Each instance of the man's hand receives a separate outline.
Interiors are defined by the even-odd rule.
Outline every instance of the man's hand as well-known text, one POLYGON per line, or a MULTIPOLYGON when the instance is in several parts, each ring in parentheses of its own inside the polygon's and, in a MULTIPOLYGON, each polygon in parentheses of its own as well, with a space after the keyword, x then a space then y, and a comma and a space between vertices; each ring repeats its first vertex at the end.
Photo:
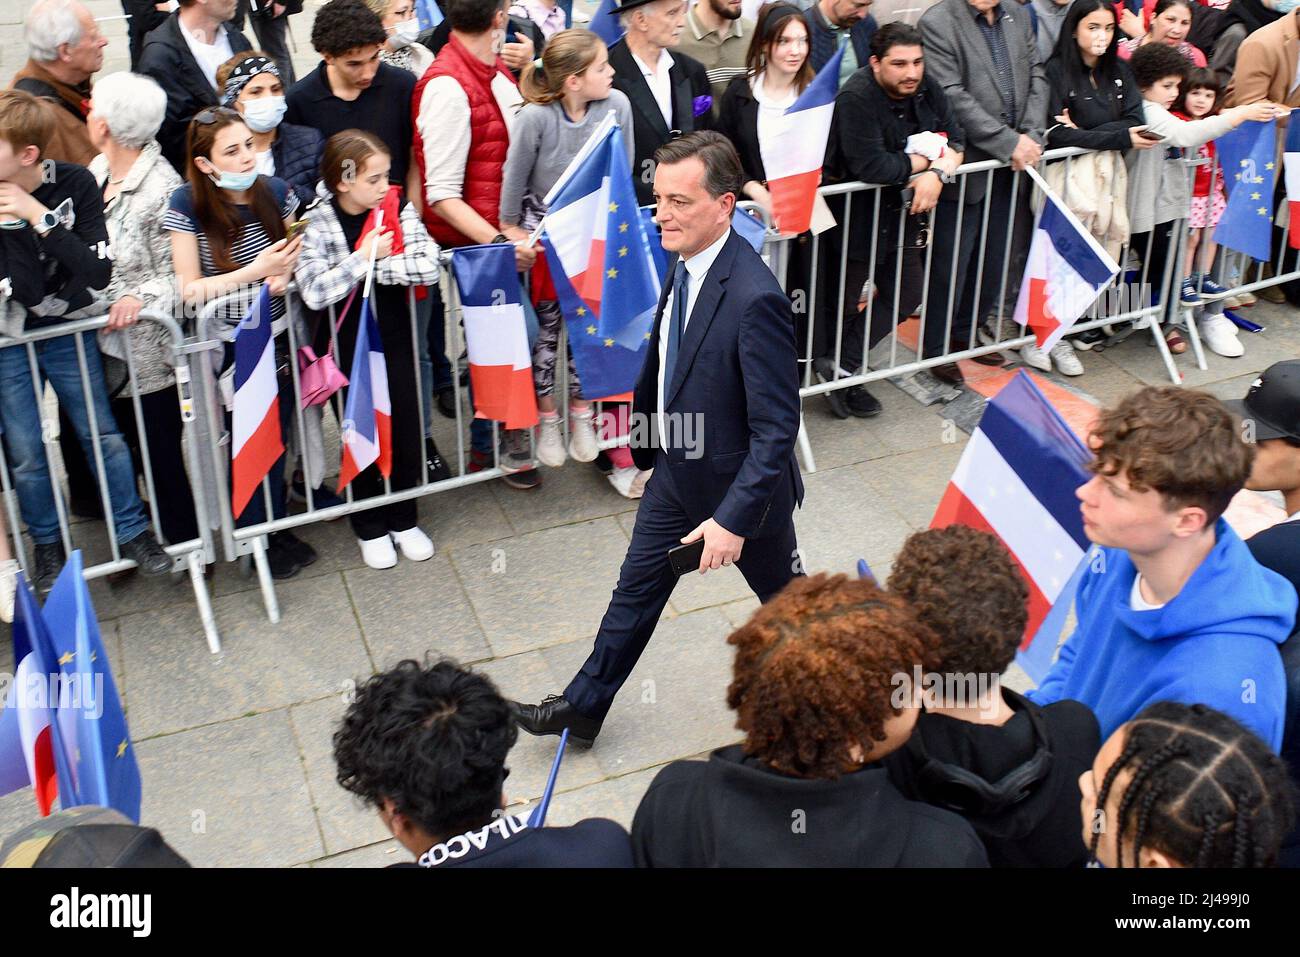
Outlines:
POLYGON ((1070 116, 1068 108, 1065 108, 1061 114, 1055 117, 1055 119, 1059 124, 1072 129, 1076 129, 1078 128, 1070 116))
POLYGON ((11 182, 0 181, 0 217, 9 216, 24 220, 33 226, 48 211, 46 207, 19 186, 11 182))
POLYGON ((936 206, 944 184, 936 173, 925 172, 919 175, 911 181, 913 192, 913 198, 910 210, 910 215, 916 215, 928 212, 936 206))
POLYGON ((125 295, 111 305, 109 312, 109 321, 106 327, 107 332, 123 329, 135 324, 143 305, 142 301, 135 296, 125 295))
POLYGON ((530 270, 534 265, 537 255, 537 251, 535 246, 528 246, 524 241, 514 243, 515 249, 516 266, 518 272, 524 272, 530 270))
POLYGON ((510 69, 517 72, 534 59, 535 54, 532 40, 523 34, 515 32, 514 36, 518 39, 514 42, 507 42, 502 46, 501 57, 510 69))
POLYGON ((1012 170, 1021 171, 1027 167, 1034 166, 1039 162, 1042 154, 1042 147, 1026 134, 1021 133, 1018 142, 1010 158, 1012 170))
POLYGON ((680 540, 682 544, 689 544, 703 537, 705 544, 699 568, 701 575, 708 570, 734 564, 740 557, 745 538, 734 534, 717 523, 713 518, 709 518, 680 540))

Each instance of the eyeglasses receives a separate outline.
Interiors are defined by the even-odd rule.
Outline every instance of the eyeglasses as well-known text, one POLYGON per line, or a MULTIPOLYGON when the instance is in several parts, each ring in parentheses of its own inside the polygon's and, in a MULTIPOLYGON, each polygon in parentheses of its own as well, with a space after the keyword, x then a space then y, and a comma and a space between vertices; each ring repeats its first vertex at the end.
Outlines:
POLYGON ((242 120, 242 115, 236 110, 229 107, 221 106, 204 109, 193 117, 194 122, 204 125, 210 125, 216 123, 221 116, 231 117, 242 120))

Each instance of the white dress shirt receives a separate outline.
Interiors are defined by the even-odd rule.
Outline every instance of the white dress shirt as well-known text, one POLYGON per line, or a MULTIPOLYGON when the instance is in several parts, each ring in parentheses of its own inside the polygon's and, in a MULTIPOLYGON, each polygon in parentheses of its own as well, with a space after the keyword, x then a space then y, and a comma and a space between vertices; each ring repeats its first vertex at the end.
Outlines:
MULTIPOLYGON (((676 362, 682 362, 685 357, 682 348, 686 338, 685 334, 704 279, 730 235, 731 230, 729 226, 716 241, 690 258, 684 260, 687 273, 687 302, 683 320, 682 335, 676 362)), ((657 392, 657 403, 658 431, 661 448, 667 448, 669 435, 665 427, 666 422, 664 404, 666 386, 665 377, 665 365, 674 299, 671 288, 665 303, 659 330, 658 345, 659 358, 657 392)), ((671 285, 676 268, 675 264, 669 279, 671 285)))
POLYGON ((646 81, 662 113, 665 123, 669 129, 673 128, 672 111, 672 86, 670 72, 673 65, 673 58, 667 49, 661 49, 655 72, 651 72, 650 68, 633 52, 632 56, 646 81))

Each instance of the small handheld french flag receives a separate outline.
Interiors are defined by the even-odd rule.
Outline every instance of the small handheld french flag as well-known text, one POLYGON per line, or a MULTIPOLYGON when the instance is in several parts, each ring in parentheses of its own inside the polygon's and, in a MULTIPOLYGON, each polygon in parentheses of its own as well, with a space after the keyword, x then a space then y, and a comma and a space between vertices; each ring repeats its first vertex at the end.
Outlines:
POLYGON ((1026 170, 1044 191, 1046 200, 1032 240, 1015 314, 1015 323, 1034 331, 1039 349, 1049 350, 1057 344, 1119 272, 1118 265, 1069 209, 1065 207, 1036 172, 1026 170))
POLYGON ((232 506, 234 517, 239 517, 261 482, 284 451, 280 421, 277 380, 269 287, 264 283, 258 296, 238 327, 234 341, 235 363, 235 386, 232 419, 232 506))
POLYGON ((768 179, 774 225, 783 234, 801 233, 810 229, 817 190, 820 184, 826 148, 831 126, 843 52, 842 46, 825 64, 809 85, 779 119, 771 135, 760 139, 760 153, 768 179))
POLYGON ((1296 117, 1297 110, 1293 110, 1288 123, 1284 149, 1284 172, 1289 218, 1288 237, 1290 248, 1300 249, 1300 122, 1296 117))
POLYGON ((390 477, 392 460, 391 405, 388 387, 386 360, 370 297, 367 293, 362 301, 342 431, 343 449, 338 488, 340 492, 359 474, 372 464, 377 463, 382 476, 390 477))

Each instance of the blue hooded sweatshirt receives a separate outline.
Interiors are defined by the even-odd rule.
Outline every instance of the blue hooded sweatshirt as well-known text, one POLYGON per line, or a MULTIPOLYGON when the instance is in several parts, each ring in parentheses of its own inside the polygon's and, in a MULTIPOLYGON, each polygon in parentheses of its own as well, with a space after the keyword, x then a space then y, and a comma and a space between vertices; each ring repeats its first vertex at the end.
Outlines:
POLYGON ((1179 593, 1159 610, 1135 611, 1129 602, 1137 570, 1124 549, 1094 548, 1074 602, 1078 625, 1039 688, 1027 696, 1042 706, 1063 699, 1079 700, 1092 708, 1100 724, 1102 740, 1152 702, 1171 700, 1189 704, 1204 703, 1231 715, 1278 751, 1281 747, 1286 705, 1286 684, 1278 646, 1291 634, 1297 608, 1297 594, 1285 578, 1257 563, 1243 542, 1221 517, 1215 526, 1216 544, 1179 593))

